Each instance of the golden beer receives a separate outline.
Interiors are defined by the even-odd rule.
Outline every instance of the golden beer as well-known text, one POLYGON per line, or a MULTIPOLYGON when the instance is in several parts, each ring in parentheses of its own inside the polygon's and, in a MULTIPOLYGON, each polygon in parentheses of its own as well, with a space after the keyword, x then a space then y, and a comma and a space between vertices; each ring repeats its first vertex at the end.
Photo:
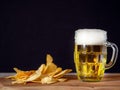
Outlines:
POLYGON ((115 64, 118 54, 118 48, 116 44, 112 43, 107 41, 107 32, 103 30, 97 29, 80 29, 76 31, 75 32, 75 41, 74 56, 74 60, 77 74, 78 78, 79 79, 83 81, 100 81, 104 75, 105 69, 109 69, 110 68, 115 64), (111 59, 107 65, 106 61, 107 63, 107 47, 111 47, 112 49, 112 54, 111 59))
POLYGON ((105 45, 75 45, 74 56, 75 64, 78 77, 80 80, 80 78, 84 81, 100 81, 104 75, 105 67, 107 56, 107 49, 105 45))

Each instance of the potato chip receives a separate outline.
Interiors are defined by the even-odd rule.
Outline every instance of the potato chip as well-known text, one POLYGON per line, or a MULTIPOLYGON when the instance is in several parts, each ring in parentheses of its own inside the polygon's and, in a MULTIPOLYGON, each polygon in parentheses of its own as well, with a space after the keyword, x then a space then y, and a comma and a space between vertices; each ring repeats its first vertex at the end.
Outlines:
POLYGON ((53 72, 57 69, 57 67, 53 62, 53 58, 48 54, 47 53, 46 62, 46 66, 43 72, 45 74, 47 74, 53 72))
POLYGON ((59 82, 63 82, 67 80, 66 78, 59 78, 58 80, 59 82))
POLYGON ((15 81, 12 82, 12 84, 18 83, 16 84, 26 84, 28 82, 38 83, 45 84, 50 84, 58 82, 62 82, 67 80, 66 78, 62 78, 65 74, 71 72, 72 70, 73 69, 68 69, 62 70, 62 69, 61 67, 57 67, 57 65, 53 63, 53 59, 51 55, 49 54, 47 54, 46 59, 46 64, 41 64, 39 68, 36 70, 24 71, 17 68, 14 68, 14 69, 16 72, 16 74, 12 76, 8 76, 7 78, 9 78, 15 81))
POLYGON ((37 71, 31 75, 26 81, 27 82, 33 81, 41 78, 43 70, 44 70, 45 66, 45 64, 43 64, 37 69, 39 70, 35 70, 37 71))
POLYGON ((63 70, 61 69, 63 68, 59 67, 53 72, 48 74, 50 75, 48 76, 52 76, 52 77, 56 74, 57 74, 63 70))
POLYGON ((33 70, 27 71, 23 71, 17 68, 12 68, 16 71, 16 75, 12 76, 10 76, 6 77, 13 80, 17 80, 13 82, 12 83, 12 84, 17 83, 24 83, 27 78, 29 78, 29 76, 33 74, 35 71, 33 70))
POLYGON ((17 73, 14 77, 14 79, 26 79, 32 74, 36 71, 32 70, 28 71, 23 71, 17 68, 14 68, 14 69, 16 72, 17 73))
POLYGON ((72 71, 72 69, 66 69, 56 75, 52 76, 55 78, 60 78, 66 74, 72 71))
POLYGON ((51 55, 49 54, 47 54, 46 59, 47 63, 46 61, 47 66, 48 64, 53 62, 53 59, 51 55))
POLYGON ((47 76, 49 77, 45 77, 41 79, 41 83, 44 84, 51 84, 57 82, 57 79, 51 78, 53 77, 47 76))
POLYGON ((51 64, 46 65, 45 69, 43 73, 46 74, 48 74, 55 71, 57 68, 57 66, 53 63, 49 63, 51 64))

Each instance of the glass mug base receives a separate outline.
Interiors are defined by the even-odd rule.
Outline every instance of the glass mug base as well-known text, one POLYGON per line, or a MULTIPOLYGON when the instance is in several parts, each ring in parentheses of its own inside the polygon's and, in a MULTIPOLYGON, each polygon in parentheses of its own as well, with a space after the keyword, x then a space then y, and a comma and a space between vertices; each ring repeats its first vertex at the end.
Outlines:
POLYGON ((84 75, 79 74, 81 73, 76 73, 77 75, 78 80, 80 80, 86 82, 98 82, 102 80, 104 76, 104 74, 100 75, 93 75, 93 72, 92 74, 91 72, 92 76, 86 75, 88 76, 84 75))
POLYGON ((81 80, 85 82, 97 82, 102 81, 100 80, 104 77, 88 77, 80 76, 80 80, 81 80))

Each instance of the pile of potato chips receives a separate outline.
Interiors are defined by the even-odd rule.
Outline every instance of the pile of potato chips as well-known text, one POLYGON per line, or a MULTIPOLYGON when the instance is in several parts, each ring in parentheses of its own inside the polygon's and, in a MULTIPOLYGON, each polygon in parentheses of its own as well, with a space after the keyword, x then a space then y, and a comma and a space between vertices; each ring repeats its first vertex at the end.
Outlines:
POLYGON ((27 71, 19 70, 18 68, 14 68, 14 69, 16 72, 16 74, 12 76, 10 76, 6 77, 13 80, 12 84, 18 83, 17 84, 21 83, 25 84, 29 82, 32 82, 44 84, 51 84, 57 82, 62 82, 67 80, 67 78, 63 78, 64 75, 72 71, 72 69, 68 69, 62 70, 62 69, 61 67, 57 67, 53 62, 53 57, 52 59, 51 55, 47 54, 46 60, 46 64, 42 64, 37 70, 33 70, 27 71))

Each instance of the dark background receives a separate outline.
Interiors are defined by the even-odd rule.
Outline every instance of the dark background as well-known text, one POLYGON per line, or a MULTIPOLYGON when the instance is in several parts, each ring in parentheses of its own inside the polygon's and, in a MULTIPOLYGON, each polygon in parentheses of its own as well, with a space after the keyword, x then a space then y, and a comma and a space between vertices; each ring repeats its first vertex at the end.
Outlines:
MULTIPOLYGON (((106 30, 108 33, 108 41, 114 42, 115 43, 119 46, 120 46, 119 31, 120 23, 119 18, 120 18, 119 14, 120 8, 119 10, 119 5, 120 3, 115 0, 62 0, 43 0, 35 1, 37 0, 20 1, 16 0, 12 1, 12 0, 7 1, 5 0, 0 2, 0 72, 13 72, 13 67, 17 67, 23 70, 37 69, 42 63, 45 63, 46 55, 48 53, 52 55, 54 59, 54 63, 55 63, 59 66, 63 67, 63 69, 69 68, 73 68, 73 72, 75 71, 73 59, 74 39, 74 31, 78 29, 87 28, 96 28, 106 30)), ((117 62, 114 67, 108 70, 105 71, 107 72, 120 72, 120 66, 119 55, 117 61, 117 62)))

